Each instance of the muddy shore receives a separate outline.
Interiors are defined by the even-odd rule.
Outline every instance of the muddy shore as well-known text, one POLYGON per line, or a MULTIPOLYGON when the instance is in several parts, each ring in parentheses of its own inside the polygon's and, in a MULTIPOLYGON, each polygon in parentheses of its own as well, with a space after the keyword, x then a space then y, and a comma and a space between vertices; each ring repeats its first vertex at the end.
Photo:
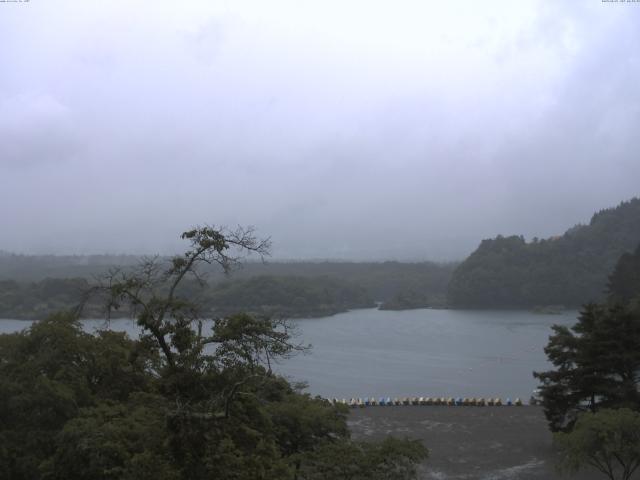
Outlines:
POLYGON ((421 439, 430 451, 429 459, 421 466, 419 478, 433 480, 509 480, 513 479, 532 480, 555 480, 565 479, 596 480, 604 478, 594 470, 582 471, 573 476, 563 476, 556 472, 554 454, 552 448, 552 436, 547 427, 542 408, 534 406, 508 407, 395 406, 389 407, 378 407, 354 408, 349 415, 349 425, 354 439, 376 439, 389 435, 421 439))

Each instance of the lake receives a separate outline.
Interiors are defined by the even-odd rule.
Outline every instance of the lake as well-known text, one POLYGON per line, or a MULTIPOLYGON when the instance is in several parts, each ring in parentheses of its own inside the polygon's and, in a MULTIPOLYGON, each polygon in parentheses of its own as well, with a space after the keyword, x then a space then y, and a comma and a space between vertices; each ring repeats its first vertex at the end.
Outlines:
MULTIPOLYGON (((528 399, 537 383, 531 372, 550 368, 543 350, 554 324, 570 325, 576 322, 577 311, 556 315, 542 315, 524 311, 441 310, 427 309, 400 311, 381 311, 374 309, 361 309, 323 318, 296 320, 300 342, 313 344, 311 352, 283 362, 276 367, 277 371, 295 381, 308 381, 310 393, 327 397, 412 396, 484 396, 494 396, 528 399)), ((135 335, 139 328, 130 320, 119 319, 111 321, 111 328, 135 335)), ((0 320, 0 333, 16 331, 28 326, 29 322, 13 320, 0 320)), ((88 332, 105 325, 101 320, 83 321, 88 332)))

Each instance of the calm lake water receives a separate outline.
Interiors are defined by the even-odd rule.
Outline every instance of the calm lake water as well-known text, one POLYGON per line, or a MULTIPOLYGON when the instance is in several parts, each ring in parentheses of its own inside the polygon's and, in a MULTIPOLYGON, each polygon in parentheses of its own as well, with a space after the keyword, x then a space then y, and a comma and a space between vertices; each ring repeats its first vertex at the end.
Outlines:
MULTIPOLYGON (((283 362, 275 368, 294 381, 308 381, 310 393, 328 397, 411 396, 495 396, 528 399, 536 384, 531 371, 549 369, 543 349, 547 342, 553 324, 571 325, 576 322, 577 311, 558 315, 541 315, 523 311, 490 311, 421 309, 396 312, 362 309, 323 318, 295 320, 299 330, 298 341, 314 345, 311 352, 283 362)), ((0 320, 0 333, 16 331, 28 326, 29 322, 13 320, 0 320)), ((132 320, 116 320, 111 322, 111 328, 135 335, 138 330, 132 320)), ((104 321, 84 321, 88 332, 101 327, 104 321)))

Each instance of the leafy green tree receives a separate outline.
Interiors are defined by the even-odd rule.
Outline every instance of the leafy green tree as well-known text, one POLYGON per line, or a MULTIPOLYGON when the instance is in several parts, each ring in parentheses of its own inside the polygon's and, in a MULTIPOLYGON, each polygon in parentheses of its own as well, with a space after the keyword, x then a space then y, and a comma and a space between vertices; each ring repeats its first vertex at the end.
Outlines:
POLYGON ((559 466, 563 471, 576 472, 585 466, 590 466, 596 469, 612 480, 629 480, 640 465, 640 413, 625 408, 616 410, 604 409, 594 413, 587 413, 580 415, 573 429, 570 433, 559 432, 554 435, 554 443, 561 456, 559 466))
POLYGON ((243 253, 250 252, 266 255, 269 243, 255 238, 251 230, 222 231, 209 227, 199 227, 184 233, 182 237, 190 242, 190 248, 184 255, 173 257, 164 269, 157 259, 148 259, 131 272, 113 271, 94 292, 104 294, 108 305, 117 309, 124 305, 137 312, 137 322, 144 330, 143 340, 155 343, 161 354, 158 383, 161 392, 171 406, 167 413, 168 444, 174 463, 184 478, 236 478, 240 471, 244 478, 288 478, 300 469, 299 457, 326 441, 349 446, 344 414, 336 407, 300 394, 273 374, 271 366, 273 360, 287 357, 307 347, 291 342, 291 325, 285 321, 240 314, 214 319, 211 333, 203 332, 202 312, 197 303, 180 295, 184 279, 191 277, 203 286, 204 280, 198 266, 217 263, 225 272, 230 270, 243 253))
POLYGON ((89 478, 98 480, 143 479, 177 480, 180 476, 171 462, 168 450, 164 444, 165 430, 163 410, 166 406, 163 398, 151 395, 136 394, 127 403, 115 402, 102 402, 94 407, 83 409, 78 416, 67 422, 57 436, 55 453, 39 466, 44 478, 61 479, 89 478))
MULTIPOLYGON (((205 282, 198 265, 213 263, 228 271, 239 258, 232 251, 265 253, 269 242, 256 240, 249 229, 226 232, 205 226, 183 233, 191 248, 182 256, 173 257, 166 265, 159 259, 148 259, 129 271, 112 271, 88 293, 100 297, 111 310, 123 307, 135 312, 142 334, 135 341, 122 334, 103 330, 93 336, 83 331, 75 313, 55 315, 15 335, 0 335, 0 473, 9 480, 38 479, 157 479, 282 480, 298 478, 320 478, 333 452, 354 452, 355 458, 340 458, 345 473, 355 469, 371 478, 415 479, 415 464, 424 458, 424 447, 411 441, 389 440, 381 444, 356 444, 349 439, 344 408, 304 394, 272 371, 271 362, 307 348, 293 341, 288 322, 242 314, 214 319, 210 330, 206 332, 197 301, 183 297, 182 283, 191 276, 198 283, 205 282)), ((334 473, 331 478, 355 478, 334 473)))
POLYGON ((59 432, 86 408, 91 408, 104 401, 123 401, 135 392, 143 392, 151 386, 148 365, 153 364, 154 355, 139 344, 128 339, 122 334, 108 332, 95 336, 83 332, 76 318, 70 313, 55 315, 35 324, 28 330, 16 334, 0 335, 0 455, 6 455, 7 462, 0 462, 10 472, 2 478, 19 479, 40 478, 41 464, 55 452, 59 432))
POLYGON ((200 354, 209 339, 202 336, 201 327, 196 333, 192 326, 203 318, 197 302, 188 300, 180 294, 179 288, 187 277, 191 277, 204 286, 205 280, 197 268, 203 264, 217 264, 227 273, 239 262, 241 253, 253 252, 264 256, 268 251, 270 241, 256 239, 252 230, 239 228, 234 231, 226 231, 207 226, 184 232, 181 237, 189 241, 191 247, 184 254, 172 257, 166 264, 158 257, 144 259, 137 268, 130 271, 112 270, 101 284, 88 293, 106 295, 107 313, 124 305, 135 314, 138 323, 143 329, 147 337, 157 343, 168 369, 174 371, 191 367, 191 360, 203 358, 200 354))

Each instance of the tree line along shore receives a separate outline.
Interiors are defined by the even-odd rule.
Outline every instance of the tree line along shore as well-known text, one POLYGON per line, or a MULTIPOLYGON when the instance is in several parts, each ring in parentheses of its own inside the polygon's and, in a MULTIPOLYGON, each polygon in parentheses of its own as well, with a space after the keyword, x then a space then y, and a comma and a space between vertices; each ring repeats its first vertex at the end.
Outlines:
MULTIPOLYGON (((302 261, 247 262, 227 276, 213 268, 204 268, 202 273, 208 284, 203 290, 196 280, 181 285, 182 293, 201 303, 209 316, 217 316, 246 311, 258 314, 292 317, 316 317, 330 315, 352 309, 378 306, 382 309, 395 310, 419 308, 503 308, 532 309, 541 313, 567 308, 574 309, 589 301, 602 301, 605 297, 608 277, 620 255, 632 252, 640 241, 640 199, 634 198, 615 207, 595 213, 588 225, 576 225, 559 236, 527 241, 521 236, 502 236, 482 241, 477 249, 462 262, 437 263, 302 261)), ((143 259, 127 255, 59 256, 29 256, 0 253, 0 318, 37 319, 59 310, 73 308, 95 279, 111 271, 135 268, 143 259)), ((100 305, 88 303, 83 311, 84 316, 99 318, 105 316, 100 305)))
MULTIPOLYGON (((242 480, 251 478, 310 480, 328 478, 417 479, 419 465, 430 457, 423 441, 390 437, 375 441, 352 439, 347 421, 348 406, 305 394, 303 388, 272 372, 271 363, 309 348, 295 340, 294 325, 280 317, 239 313, 218 317, 207 328, 203 324, 206 306, 189 292, 202 284, 198 266, 213 263, 226 272, 238 259, 227 250, 264 252, 269 246, 245 231, 224 232, 201 226, 183 233, 191 248, 181 256, 145 259, 129 270, 110 270, 85 292, 87 304, 100 304, 109 311, 131 312, 142 330, 139 339, 108 330, 85 333, 79 321, 79 311, 56 313, 20 332, 0 336, 0 475, 12 479, 150 478, 167 480, 207 478, 242 480)), ((541 403, 559 455, 560 468, 574 472, 589 464, 611 479, 630 479, 640 465, 640 391, 637 374, 640 370, 640 244, 633 252, 621 254, 608 276, 605 301, 585 304, 574 327, 556 326, 545 350, 553 369, 534 373, 541 383, 541 403)))

